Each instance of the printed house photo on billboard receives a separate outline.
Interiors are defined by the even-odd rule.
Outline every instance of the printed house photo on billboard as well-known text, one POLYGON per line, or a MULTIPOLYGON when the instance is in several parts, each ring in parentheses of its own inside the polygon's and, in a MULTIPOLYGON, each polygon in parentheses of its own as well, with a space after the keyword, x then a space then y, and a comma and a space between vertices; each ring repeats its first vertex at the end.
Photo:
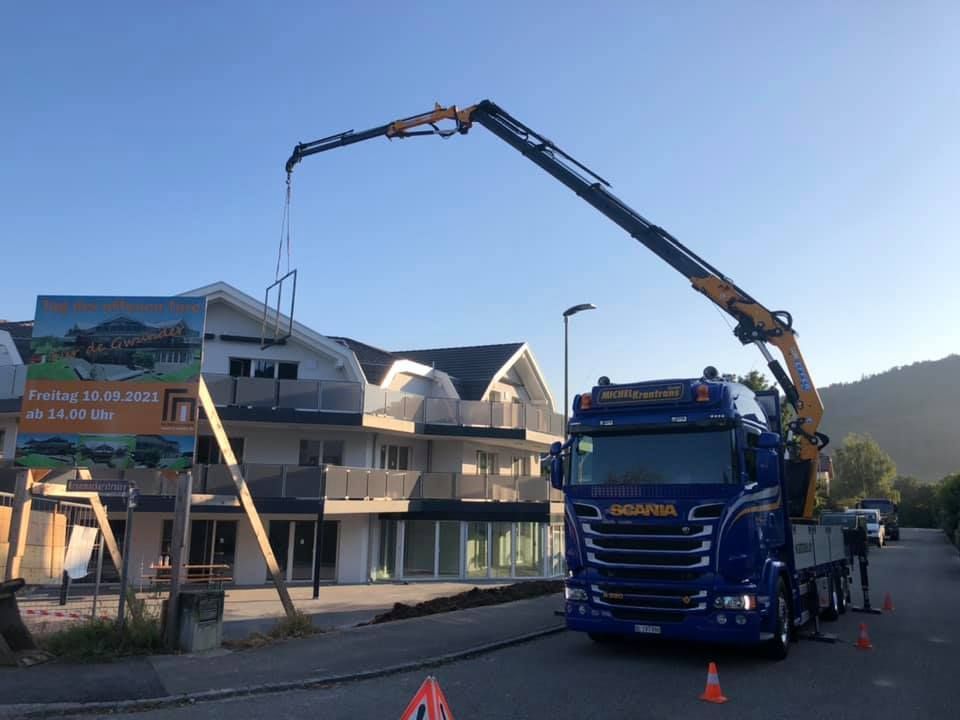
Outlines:
POLYGON ((77 453, 78 436, 66 433, 19 433, 17 437, 16 454, 16 463, 22 467, 43 468, 74 466, 77 453))
POLYGON ((77 312, 72 299, 41 296, 38 300, 28 377, 34 380, 66 380, 152 382, 186 382, 199 378, 203 334, 203 314, 199 313, 196 318, 157 301, 138 303, 136 297, 126 301, 91 298, 86 310, 77 312))

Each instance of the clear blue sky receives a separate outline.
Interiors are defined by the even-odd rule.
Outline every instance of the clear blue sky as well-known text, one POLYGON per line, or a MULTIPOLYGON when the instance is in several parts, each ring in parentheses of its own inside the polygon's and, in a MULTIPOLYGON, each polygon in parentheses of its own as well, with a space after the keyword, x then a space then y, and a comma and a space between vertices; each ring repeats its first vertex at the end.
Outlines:
MULTIPOLYGON (((23 3, 7 5, 0 33, 0 232, 3 287, 0 318, 29 319, 38 294, 171 294, 222 279, 258 297, 273 277, 283 192, 283 163, 296 141, 372 126, 431 108, 433 101, 466 105, 488 96, 610 180, 619 197, 699 251, 769 307, 792 310, 813 377, 820 385, 958 351, 960 187, 960 44, 957 39, 960 6, 952 2, 809 3, 776 11, 767 3, 513 2, 502 3, 23 3)), ((371 142, 308 159, 294 172, 293 263, 300 270, 297 317, 322 332, 349 335, 388 349, 529 340, 558 397, 562 391, 562 309, 591 301, 601 309, 573 318, 572 386, 585 389, 601 373, 618 381, 695 374, 708 362, 730 373, 763 367, 757 351, 739 346, 719 313, 680 276, 506 145, 479 128, 466 137, 371 142)))

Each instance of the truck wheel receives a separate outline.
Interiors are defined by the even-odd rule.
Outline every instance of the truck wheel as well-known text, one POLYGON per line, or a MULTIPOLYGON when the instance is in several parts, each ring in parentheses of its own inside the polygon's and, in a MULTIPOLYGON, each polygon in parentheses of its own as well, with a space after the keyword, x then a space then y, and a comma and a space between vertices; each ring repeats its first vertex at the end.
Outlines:
POLYGON ((823 620, 832 622, 839 619, 840 612, 840 590, 836 574, 832 573, 829 580, 830 605, 822 610, 820 615, 823 620))
POLYGON ((789 598, 785 581, 781 578, 778 582, 778 586, 774 609, 775 613, 774 636, 766 645, 765 650, 768 657, 774 660, 782 660, 786 658, 789 652, 791 631, 791 615, 789 598))

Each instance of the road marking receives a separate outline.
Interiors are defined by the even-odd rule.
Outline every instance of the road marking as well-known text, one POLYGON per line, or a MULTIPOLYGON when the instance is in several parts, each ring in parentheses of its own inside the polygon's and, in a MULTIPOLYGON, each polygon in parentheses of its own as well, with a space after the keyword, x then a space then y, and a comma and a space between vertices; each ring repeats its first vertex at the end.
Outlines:
POLYGON ((887 679, 883 678, 878 678, 873 680, 873 684, 880 687, 896 687, 896 683, 892 680, 887 679))
POLYGON ((950 640, 946 638, 938 636, 932 636, 928 637, 928 641, 932 643, 939 644, 949 644, 950 640))

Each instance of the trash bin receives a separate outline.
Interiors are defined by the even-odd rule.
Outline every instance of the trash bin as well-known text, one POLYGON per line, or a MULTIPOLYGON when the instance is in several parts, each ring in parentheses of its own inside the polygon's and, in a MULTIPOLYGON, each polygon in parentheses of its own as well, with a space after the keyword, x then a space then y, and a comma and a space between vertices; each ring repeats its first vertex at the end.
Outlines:
POLYGON ((178 618, 179 622, 178 645, 180 650, 186 652, 200 652, 219 648, 222 642, 223 619, 225 594, 223 590, 199 589, 180 592, 178 618))

